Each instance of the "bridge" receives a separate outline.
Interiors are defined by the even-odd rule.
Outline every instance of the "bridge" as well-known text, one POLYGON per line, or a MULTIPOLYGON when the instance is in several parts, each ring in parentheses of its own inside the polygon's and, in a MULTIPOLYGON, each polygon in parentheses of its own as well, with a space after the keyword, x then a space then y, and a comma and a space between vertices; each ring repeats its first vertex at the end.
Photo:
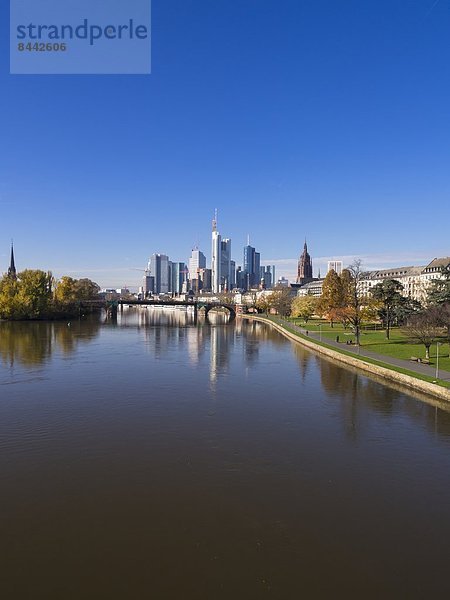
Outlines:
POLYGON ((203 300, 186 301, 173 299, 169 300, 160 300, 156 299, 146 300, 133 300, 135 299, 125 300, 93 300, 80 302, 80 308, 84 306, 89 307, 105 309, 108 315, 115 316, 119 308, 122 310, 124 306, 150 306, 189 307, 194 308, 194 318, 197 319, 199 310, 204 312, 206 318, 209 312, 214 309, 226 309, 229 313, 230 321, 236 317, 236 310, 233 304, 218 302, 210 302, 203 300))

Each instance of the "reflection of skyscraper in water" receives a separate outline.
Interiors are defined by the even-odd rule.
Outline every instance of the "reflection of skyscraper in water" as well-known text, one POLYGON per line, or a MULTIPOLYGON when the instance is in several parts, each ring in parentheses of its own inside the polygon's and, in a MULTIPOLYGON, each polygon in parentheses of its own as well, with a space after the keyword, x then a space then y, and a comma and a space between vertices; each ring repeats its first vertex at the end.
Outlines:
POLYGON ((227 372, 229 367, 230 347, 234 345, 234 325, 223 324, 225 318, 222 314, 215 315, 210 313, 209 317, 213 324, 209 329, 210 333, 210 382, 215 385, 219 375, 227 372), (216 319, 218 324, 213 325, 216 319))
POLYGON ((248 327, 243 328, 244 336, 244 360, 247 367, 253 365, 257 361, 259 354, 259 345, 261 341, 259 333, 261 331, 259 323, 250 322, 248 327))
POLYGON ((200 360, 205 351, 205 331, 206 327, 193 327, 186 329, 186 336, 187 350, 190 364, 193 366, 197 366, 200 362, 200 360))

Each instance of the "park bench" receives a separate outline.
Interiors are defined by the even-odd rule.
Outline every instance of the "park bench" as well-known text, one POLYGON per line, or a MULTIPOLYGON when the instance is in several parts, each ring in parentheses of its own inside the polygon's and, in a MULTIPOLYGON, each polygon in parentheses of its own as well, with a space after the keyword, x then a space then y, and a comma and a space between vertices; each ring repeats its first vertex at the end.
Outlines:
POLYGON ((428 359, 423 359, 416 357, 412 356, 410 359, 410 361, 416 362, 429 365, 430 364, 430 360, 428 359))

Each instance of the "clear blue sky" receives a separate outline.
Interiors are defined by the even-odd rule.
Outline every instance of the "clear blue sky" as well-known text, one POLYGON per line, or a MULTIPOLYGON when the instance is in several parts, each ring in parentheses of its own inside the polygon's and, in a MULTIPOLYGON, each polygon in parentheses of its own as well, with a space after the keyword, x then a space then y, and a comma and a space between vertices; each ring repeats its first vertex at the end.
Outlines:
POLYGON ((215 206, 219 209, 219 232, 233 239, 234 257, 240 264, 247 233, 265 261, 278 261, 279 274, 291 274, 306 235, 317 266, 328 257, 361 256, 369 267, 396 264, 421 264, 437 255, 450 255, 450 0, 197 0, 152 0, 152 74, 148 76, 9 76, 9 32, 7 3, 1 3, 0 70, 0 272, 7 269, 10 237, 14 237, 19 270, 27 267, 52 269, 56 275, 90 276, 102 285, 139 285, 140 274, 130 267, 144 267, 152 252, 168 253, 172 260, 186 260, 195 243, 210 256, 210 224, 215 206))

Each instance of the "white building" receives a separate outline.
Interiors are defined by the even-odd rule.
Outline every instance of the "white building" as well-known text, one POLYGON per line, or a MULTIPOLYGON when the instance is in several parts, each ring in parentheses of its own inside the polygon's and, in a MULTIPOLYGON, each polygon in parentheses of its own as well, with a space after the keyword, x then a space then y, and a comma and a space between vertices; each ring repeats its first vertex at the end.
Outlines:
POLYGON ((212 280, 211 284, 213 293, 220 293, 221 271, 221 237, 217 229, 217 210, 215 216, 212 222, 212 243, 211 260, 212 280))
POLYGON ((199 279, 199 274, 201 270, 206 268, 206 258, 204 254, 198 248, 194 248, 189 259, 189 273, 190 279, 199 279))
POLYGON ((329 272, 333 270, 339 275, 341 275, 343 268, 343 262, 338 260, 333 260, 335 261, 328 261, 328 268, 327 272, 329 272))

